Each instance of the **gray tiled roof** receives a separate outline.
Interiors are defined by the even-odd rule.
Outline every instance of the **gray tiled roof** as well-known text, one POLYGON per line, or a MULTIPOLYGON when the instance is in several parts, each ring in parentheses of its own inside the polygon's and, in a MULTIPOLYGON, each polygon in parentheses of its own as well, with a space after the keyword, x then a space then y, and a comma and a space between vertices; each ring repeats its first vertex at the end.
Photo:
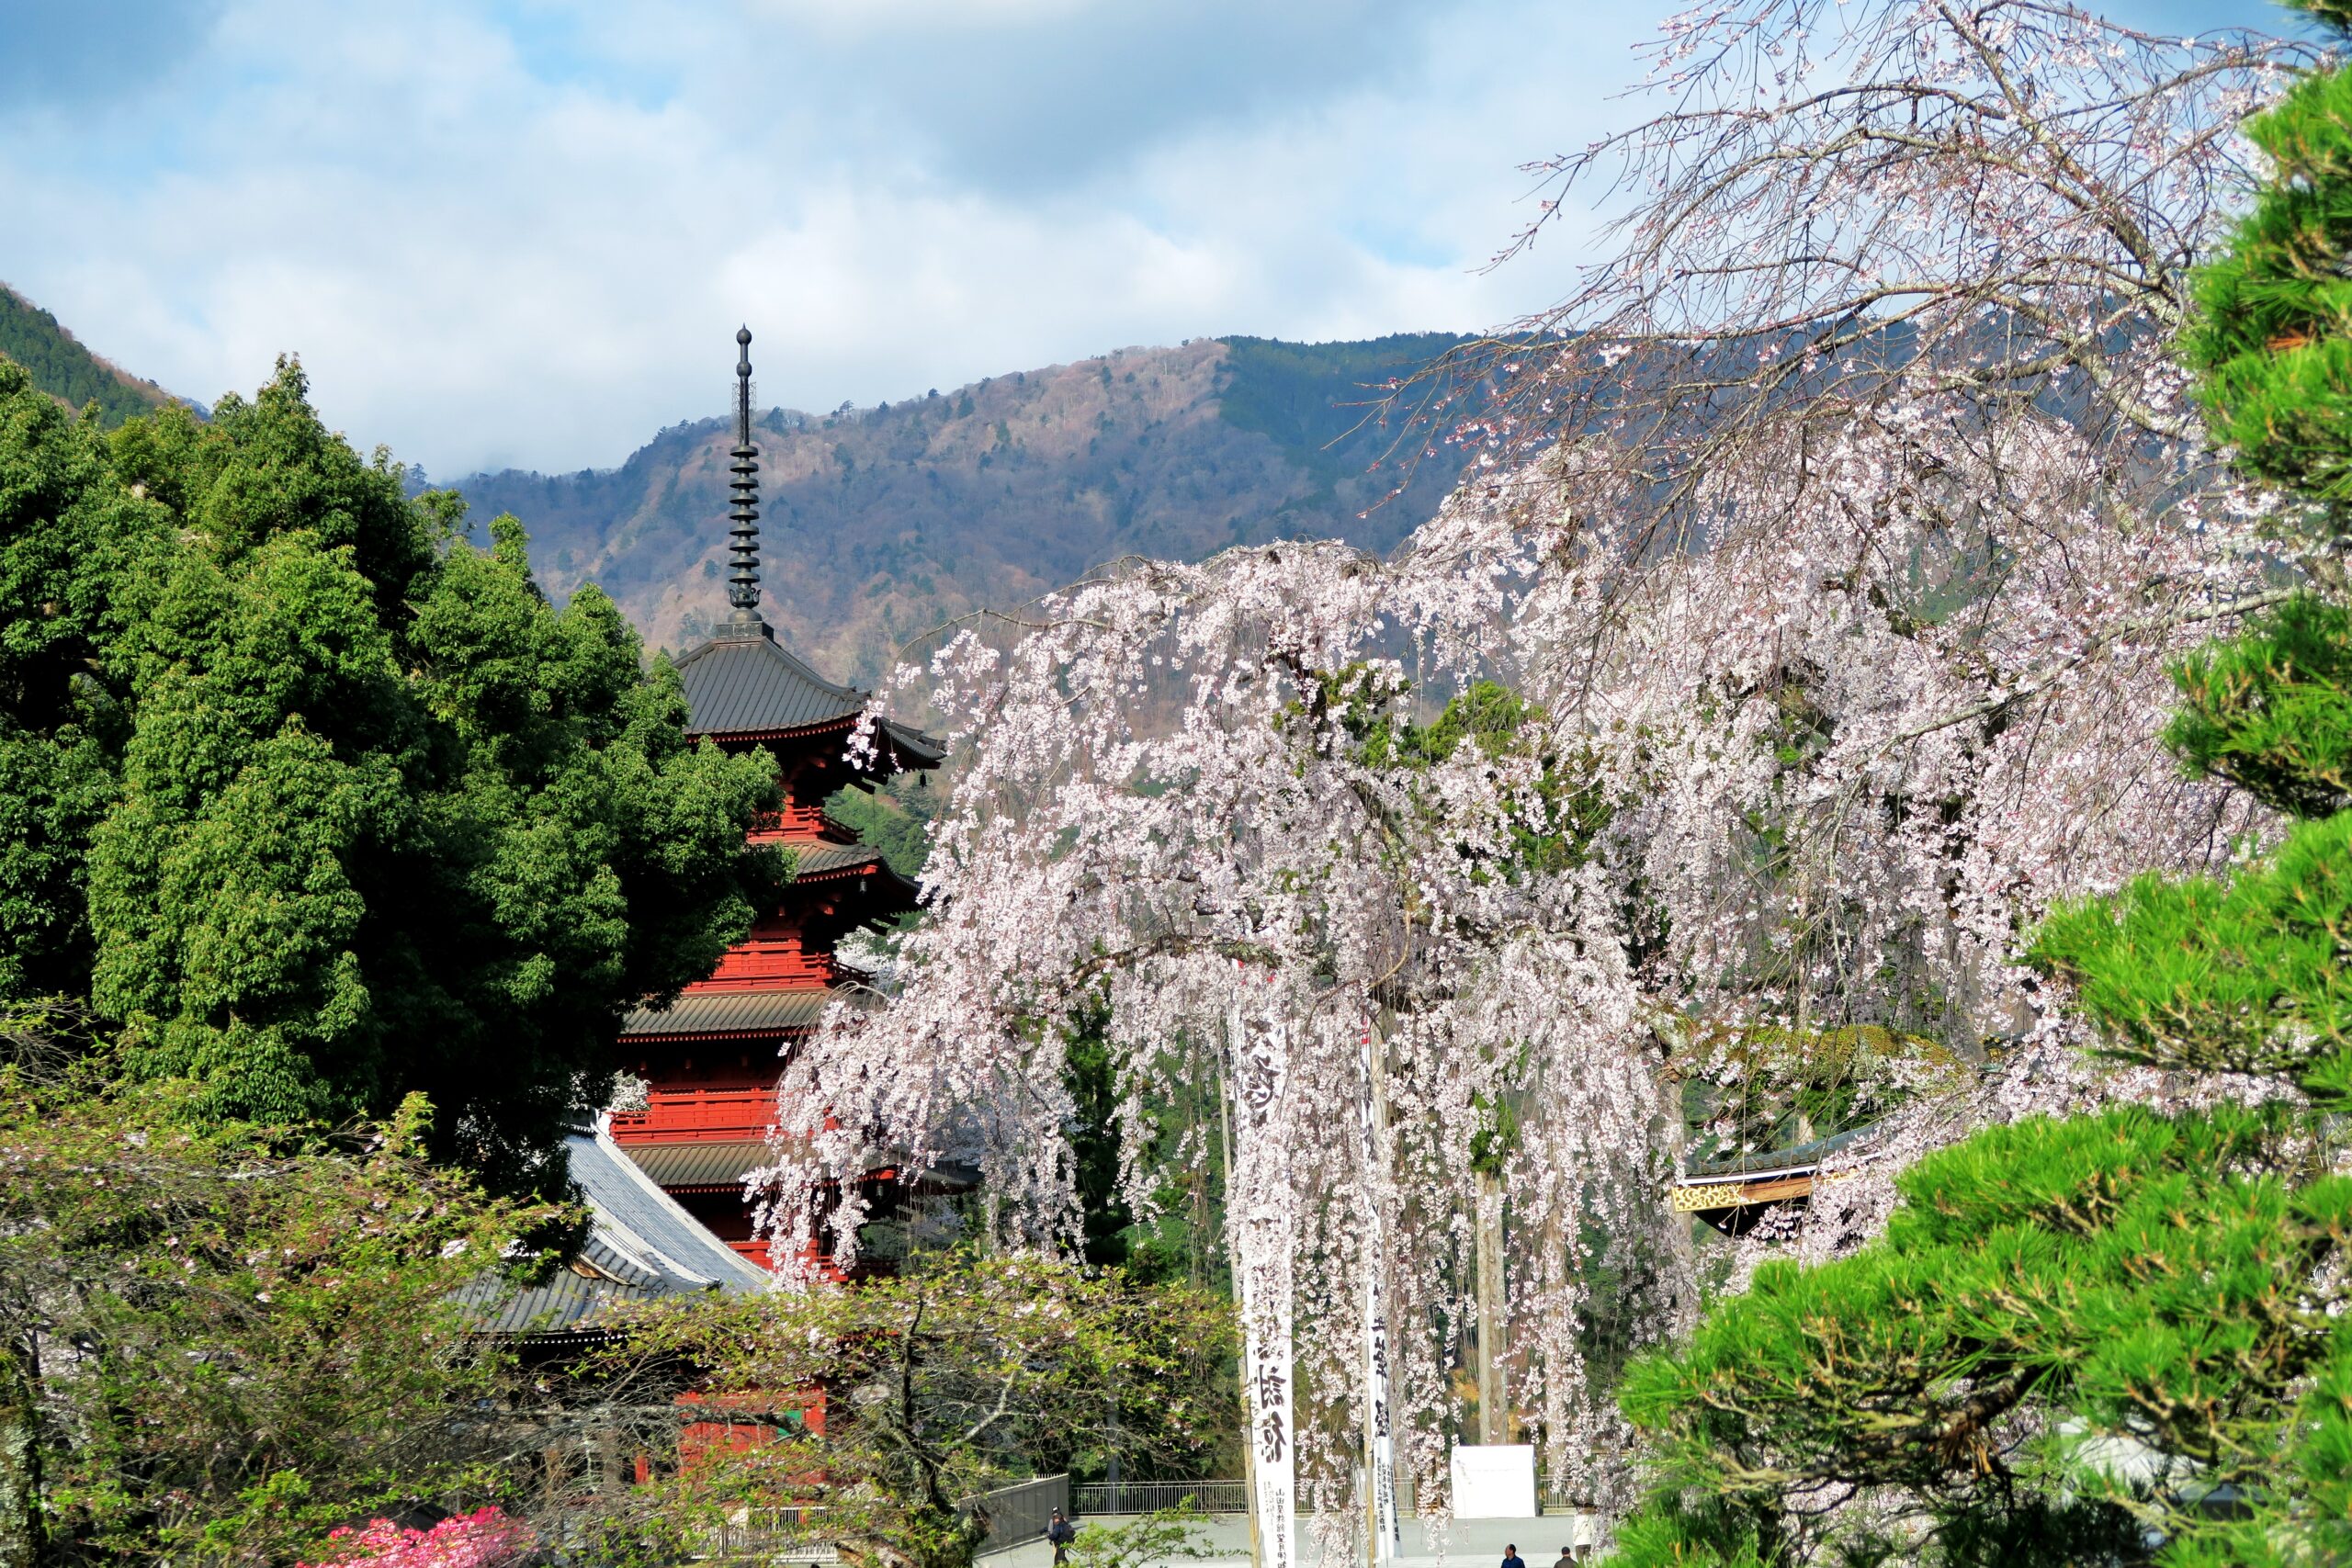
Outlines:
MULTIPOLYGON (((920 886, 888 865, 877 850, 862 844, 841 844, 821 841, 786 844, 795 855, 794 879, 807 881, 844 876, 852 871, 879 883, 900 900, 896 908, 912 909, 920 897, 920 886)), ((890 912, 888 908, 877 911, 877 916, 890 912)))
POLYGON ((880 864, 881 857, 879 851, 860 843, 835 843, 828 841, 787 842, 784 845, 795 855, 794 870, 797 876, 805 877, 862 866, 880 864))
POLYGON ((829 990, 812 987, 804 989, 691 993, 681 996, 664 1009, 638 1009, 628 1015, 622 1024, 621 1038, 700 1036, 752 1033, 815 1027, 833 997, 829 990))
POLYGON ((681 658, 677 666, 690 710, 689 731, 704 734, 757 733, 803 728, 854 716, 865 706, 865 694, 853 688, 831 683, 769 637, 722 637, 704 644, 681 658))
POLYGON ((626 1154, 652 1180, 665 1188, 737 1186, 747 1172, 769 1165, 775 1159, 764 1139, 737 1139, 702 1142, 624 1145, 626 1154))
POLYGON ((483 1329, 500 1334, 593 1332, 616 1308, 669 1296, 715 1291, 734 1293, 767 1289, 770 1277, 702 1226, 610 1140, 601 1121, 594 1131, 577 1130, 566 1138, 570 1173, 592 1209, 592 1234, 578 1256, 543 1284, 518 1290, 488 1277, 467 1288, 458 1298, 481 1314, 483 1329))
MULTIPOLYGON (((864 709, 869 694, 828 681, 768 637, 723 637, 699 646, 678 660, 677 667, 689 709, 688 732, 713 736, 763 735, 824 726, 854 717, 864 709)), ((896 750, 899 766, 919 768, 936 767, 944 752, 938 742, 906 726, 885 719, 882 728, 896 750)))

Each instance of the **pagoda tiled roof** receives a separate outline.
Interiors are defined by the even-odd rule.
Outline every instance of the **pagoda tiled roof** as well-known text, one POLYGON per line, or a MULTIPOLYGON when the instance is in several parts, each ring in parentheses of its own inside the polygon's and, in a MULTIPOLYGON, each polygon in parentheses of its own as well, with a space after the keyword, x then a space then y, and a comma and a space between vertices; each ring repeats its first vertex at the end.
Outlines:
POLYGON ((726 1037, 814 1028, 833 998, 831 990, 814 987, 796 989, 688 992, 662 1009, 640 1008, 630 1012, 622 1022, 621 1038, 726 1037))
POLYGON ((877 902, 876 907, 881 914, 916 908, 921 891, 917 885, 889 866, 878 850, 860 843, 843 844, 821 841, 786 842, 794 853, 794 882, 830 881, 854 874, 880 884, 880 890, 895 896, 894 899, 877 902))
POLYGON ((787 841, 786 845, 794 854, 794 871, 796 878, 804 878, 863 868, 879 868, 884 864, 880 851, 865 844, 817 841, 787 841))
POLYGON ((738 1294, 769 1288, 770 1276, 705 1228, 613 1142, 600 1119, 595 1126, 577 1128, 565 1140, 570 1174, 591 1210, 591 1235, 579 1252, 543 1284, 519 1289, 490 1275, 461 1291, 459 1300, 474 1311, 480 1330, 500 1334, 594 1334, 616 1309, 669 1296, 717 1292, 738 1294))
MULTIPOLYGON (((650 1143, 625 1145, 625 1153, 652 1179, 670 1190, 715 1188, 738 1189, 746 1174, 772 1164, 777 1156, 766 1139, 729 1139, 703 1142, 650 1143)), ((980 1179, 976 1167, 949 1161, 922 1171, 912 1182, 922 1190, 939 1192, 970 1190, 980 1179)), ((891 1160, 869 1174, 870 1178, 903 1179, 900 1164, 891 1160)))
POLYGON ((707 1188, 739 1188, 746 1173, 771 1164, 775 1157, 765 1139, 725 1139, 707 1141, 641 1144, 627 1146, 626 1153, 650 1179, 666 1189, 707 1188))
MULTIPOLYGON (((760 635, 715 637, 687 653, 676 663, 689 709, 688 732, 717 737, 773 737, 842 725, 863 712, 870 694, 828 681, 773 639, 760 635)), ((899 766, 935 767, 944 753, 939 742, 911 728, 886 719, 881 728, 900 754, 899 766)))

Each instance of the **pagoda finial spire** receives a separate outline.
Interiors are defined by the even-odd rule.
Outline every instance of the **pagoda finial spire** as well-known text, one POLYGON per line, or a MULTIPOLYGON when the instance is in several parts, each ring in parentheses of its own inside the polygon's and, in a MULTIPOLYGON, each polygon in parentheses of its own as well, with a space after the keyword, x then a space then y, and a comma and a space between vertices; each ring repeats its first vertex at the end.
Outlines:
POLYGON ((761 598, 758 542, 758 449, 752 444, 750 333, 746 325, 738 331, 739 360, 736 368, 736 443, 731 453, 730 552, 733 557, 729 577, 729 599, 733 610, 728 624, 729 636, 774 636, 758 612, 761 598))

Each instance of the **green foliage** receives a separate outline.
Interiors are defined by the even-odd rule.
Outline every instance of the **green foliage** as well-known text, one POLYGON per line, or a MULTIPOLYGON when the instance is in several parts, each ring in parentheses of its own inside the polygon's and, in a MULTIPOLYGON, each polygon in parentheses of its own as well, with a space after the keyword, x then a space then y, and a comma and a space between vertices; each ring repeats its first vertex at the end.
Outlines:
POLYGON ((1218 1290, 1227 1287, 1227 1259, 1221 1242, 1224 1225, 1223 1171, 1217 1140, 1211 1130, 1219 1110, 1215 1087, 1159 1099, 1147 1108, 1153 1134, 1141 1156, 1146 1170, 1157 1164, 1162 1174, 1154 1196, 1155 1217, 1140 1220, 1127 1201, 1122 1177, 1124 1138, 1118 1112, 1125 1095, 1106 1038, 1110 1018, 1107 1007, 1097 1000, 1080 1008, 1061 1031, 1067 1050, 1063 1078, 1077 1115, 1069 1134, 1075 1167, 1072 1175, 1082 1222, 1081 1256, 1090 1266, 1119 1269, 1141 1284, 1181 1280, 1218 1290), (1179 1146, 1208 1149, 1197 1161, 1170 1157, 1179 1146))
MULTIPOLYGON (((1699 1539, 1734 1561, 1741 1540, 1793 1555, 1844 1529, 1843 1550, 1860 1551, 1872 1526, 1813 1522, 1796 1503, 1826 1488, 1882 1488, 1913 1500, 1891 1539, 2013 1534, 1994 1527, 2021 1505, 2056 1529, 2136 1540, 2137 1518, 2177 1533, 2196 1524, 2188 1495, 2139 1495, 2094 1471, 2056 1430, 2023 1442, 2007 1424, 2030 1404, 2194 1466, 2199 1488, 2262 1489, 2299 1425, 2298 1387, 2335 1355, 2335 1323, 2301 1298, 2316 1268, 2344 1244, 2352 1180, 2333 1177, 2298 1187, 2284 1177, 2301 1134, 2292 1114, 2278 1108, 2166 1120, 2135 1110, 2062 1122, 2040 1118, 1993 1130, 1918 1163, 1898 1181, 1905 1201, 1882 1241, 1825 1269, 1766 1263, 1747 1293, 1718 1306, 1682 1353, 1636 1364, 1621 1393, 1627 1414, 1660 1438, 1660 1489, 1698 1488, 1717 1504, 1709 1517, 1686 1517, 1649 1561, 1669 1561, 1673 1540, 1699 1539)), ((1979 1560, 1947 1549, 1944 1561, 1979 1560)))
MULTIPOLYGON (((1949 1562, 2141 1561, 2148 1531, 2168 1540, 2167 1562, 2326 1561, 2352 1547, 2343 1508, 2352 1415, 2333 1391, 2352 1357, 2341 1270, 2352 1232, 2352 1179, 2328 1173, 2338 1134, 2317 1113, 2352 1095, 2341 957, 2352 918, 2352 811, 2297 825, 2274 854, 2232 879, 2141 877, 2116 896, 2061 908, 2034 937, 2031 958, 2072 985, 2111 1054, 2170 1069, 2247 1071, 2286 1080, 2315 1100, 2162 1117, 2140 1111, 1995 1128, 1918 1163, 1898 1181, 1904 1201, 1880 1241, 1826 1268, 1760 1267, 1749 1292, 1717 1307, 1684 1352, 1641 1362, 1623 1384, 1624 1408, 1660 1441, 1657 1500, 1625 1539, 1631 1562, 1786 1560, 1831 1550, 1865 1562, 1898 1555, 1949 1562), (1859 1513, 1819 1508, 1816 1500, 1860 1491, 1874 1500, 1859 1513), (2206 1506, 2215 1496, 2254 1501, 2250 1520, 2206 1506)), ((2324 780, 2296 772, 2299 758, 2328 759, 2326 682, 2298 673, 2333 669, 2344 652, 2313 645, 2343 618, 2310 614, 2285 635, 2269 624, 2183 665, 2189 708, 2171 733, 2191 764, 2247 771, 2257 757, 2280 798, 2323 799, 2324 780), (2301 688, 2298 704, 2269 701, 2263 685, 2301 688)))
MULTIPOLYGON (((1064 1032, 1068 1046, 1063 1078, 1076 1110, 1076 1124, 1069 1130, 1074 1165, 1073 1182, 1080 1206, 1082 1226, 1081 1255, 1087 1264, 1097 1267, 1130 1266, 1133 1262, 1135 1217, 1121 1188, 1121 1136, 1117 1113, 1122 1097, 1111 1052, 1103 1034, 1109 1019, 1107 1005, 1097 1003, 1083 1010, 1064 1032)), ((1157 1276, 1154 1258, 1140 1271, 1148 1277, 1157 1276)))
POLYGON ((1532 822, 1513 829, 1515 853, 1504 872, 1511 877, 1565 870, 1579 863, 1610 818, 1612 807, 1576 766, 1576 760, 1540 752, 1545 714, 1500 683, 1483 680, 1449 700, 1435 719, 1425 725, 1399 716, 1395 704, 1405 693, 1392 688, 1370 667, 1360 664, 1326 680, 1324 700, 1340 708, 1340 722, 1357 744, 1362 763, 1408 777, 1451 759, 1465 740, 1489 760, 1535 757, 1538 766, 1532 822))
POLYGON ((101 426, 112 428, 168 400, 160 389, 134 381, 94 355, 67 332, 52 315, 0 284, 0 355, 24 368, 36 389, 77 410, 95 404, 101 426))
POLYGON ((99 439, 0 367, 0 595, 28 609, 0 630, 0 776, 18 786, 0 817, 0 993, 81 993, 128 1025, 126 1057, 139 1072, 195 1081, 207 1114, 274 1122, 387 1112, 417 1091, 443 1109, 433 1137, 501 1187, 562 1183, 548 1156, 568 1107, 598 1101, 614 1066, 614 1015, 706 973, 785 868, 743 848, 742 833, 775 788, 763 761, 686 744, 677 680, 664 664, 644 672, 635 635, 609 601, 589 589, 554 611, 529 575, 520 526, 501 518, 486 551, 460 538, 463 503, 447 494, 411 499, 386 456, 365 461, 317 421, 298 367, 285 366, 254 400, 226 398, 209 424, 170 409, 99 439))
POLYGON ((119 752, 127 736, 126 680, 116 652, 129 612, 123 587, 146 583, 169 543, 164 509, 111 482, 107 447, 99 434, 36 389, 21 368, 0 362, 0 998, 82 989, 94 954, 85 912, 87 878, 83 847, 116 796, 119 752))
POLYGON ((2250 868, 2230 883, 2143 875, 2110 900, 2090 900, 2060 908, 2047 920, 2031 951, 2039 961, 2080 987, 2085 1005, 2102 1021, 2105 1048, 2126 1059, 2170 1067, 2249 1072, 2282 1077, 2328 1104, 2352 1103, 2352 978, 2343 961, 2352 936, 2352 812, 2297 827, 2267 863, 2250 868))
POLYGON ((124 1079, 105 1045, 60 1034, 58 1017, 19 1015, 0 1022, 0 1363, 32 1393, 41 1562, 59 1564, 288 1562, 352 1515, 477 1485, 497 1438, 481 1428, 476 1405, 501 1393, 507 1368, 503 1348, 470 1334, 454 1293, 556 1212, 497 1201, 424 1156, 428 1107, 413 1096, 383 1122, 280 1128, 190 1116, 188 1086, 124 1079))
POLYGON ((859 840, 879 851, 888 867, 912 881, 919 880, 930 846, 929 831, 944 792, 930 785, 922 774, 901 775, 873 791, 845 786, 825 801, 824 812, 856 834, 859 840))
POLYGON ((696 1455, 641 1505, 654 1514, 723 1517, 733 1510, 809 1507, 812 1531, 838 1544, 845 1560, 963 1568, 981 1540, 985 1520, 958 1513, 956 1504, 1015 1479, 1067 1465, 1070 1455, 1116 1438, 1124 1452, 1175 1467, 1196 1462, 1228 1435, 1234 1402, 1217 1376, 1236 1348, 1228 1304, 1184 1286, 1141 1287, 1116 1270, 1083 1269, 1038 1257, 929 1256, 900 1276, 848 1288, 666 1303, 645 1310, 606 1358, 611 1370, 684 1359, 706 1370, 713 1393, 698 1409, 708 1417, 730 1408, 726 1391, 825 1389, 820 1410, 806 1423, 782 1419, 773 1394, 735 1394, 736 1416, 765 1425, 768 1441, 696 1455))
POLYGON ((1073 1568, 1163 1568, 1179 1561, 1204 1559, 1217 1554, 1204 1538, 1206 1517, 1190 1497, 1176 1506, 1151 1511, 1116 1526, 1082 1522, 1065 1555, 1073 1568))
MULTIPOLYGON (((2307 76, 2243 130, 2271 161, 2272 170, 2222 254, 2200 271, 2197 281, 2198 320, 2183 338, 2183 357, 2202 375, 2197 389, 2211 416, 2217 438, 2236 445, 2243 464, 2256 475, 2336 508, 2352 499, 2352 336, 2344 329, 2352 305, 2352 73, 2331 69, 2307 76)), ((2341 34, 2351 14, 2336 0, 2323 0, 2301 7, 2341 34)))
POLYGON ((2193 771, 2227 779, 2278 810, 2301 818, 2324 817, 2352 804, 2352 608, 2306 593, 2251 623, 2234 639, 2199 650, 2174 671, 2184 703, 2165 731, 2165 741, 2193 771))
POLYGON ((1684 1080, 1684 1112, 1699 1133, 1692 1157, 1703 1161, 1808 1143, 1876 1119, 1924 1094, 1951 1092, 1973 1077, 1972 1066, 1938 1041, 1871 1025, 1804 1030, 1761 1024, 1735 1028, 1697 1028, 1667 1062, 1668 1072, 1684 1080))

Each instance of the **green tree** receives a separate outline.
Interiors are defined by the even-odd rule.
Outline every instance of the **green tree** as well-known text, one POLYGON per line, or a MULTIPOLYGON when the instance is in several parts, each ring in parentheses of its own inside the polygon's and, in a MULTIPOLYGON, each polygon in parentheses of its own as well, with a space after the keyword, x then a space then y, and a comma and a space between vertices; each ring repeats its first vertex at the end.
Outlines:
POLYGON ((809 1534, 836 1543, 845 1562, 899 1568, 965 1568, 986 1536, 986 1512, 957 1504, 1050 1466, 1115 1431, 1125 1451, 1178 1465, 1213 1450, 1230 1430, 1233 1403, 1218 1377, 1236 1345, 1229 1304, 1187 1287, 1139 1287, 1118 1271, 1085 1269, 1037 1257, 932 1256, 901 1276, 846 1288, 666 1303, 646 1308, 610 1355, 610 1371, 628 1376, 646 1363, 696 1366, 712 1392, 692 1406, 696 1420, 712 1423, 731 1414, 727 1391, 822 1390, 808 1405, 781 1413, 774 1393, 733 1398, 733 1417, 765 1428, 768 1441, 685 1453, 673 1478, 644 1497, 644 1507, 665 1517, 806 1508, 809 1534))
POLYGON ((124 682, 113 659, 134 592, 149 581, 168 541, 165 510, 114 480, 106 438, 35 389, 22 369, 0 361, 0 996, 36 995, 85 989, 94 950, 87 922, 85 845, 112 801, 127 721, 124 682))
MULTIPOLYGON (((2185 338, 2185 357, 2201 375, 2199 389, 2218 438, 2236 446, 2241 463, 2258 476, 2336 507, 2352 499, 2352 337, 2343 327, 2352 308, 2352 280, 2344 265, 2352 249, 2352 75, 2336 70, 2313 73, 2296 84, 2276 106, 2246 121, 2244 131, 2269 158, 2273 172, 2224 254, 2203 269, 2197 283, 2199 319, 2185 338)), ((2288 0, 2341 37, 2352 22, 2352 9, 2338 0, 2288 0)))
POLYGON ((275 1122, 387 1112, 417 1091, 441 1108, 433 1138, 503 1188, 562 1182, 550 1153, 566 1108, 601 1099, 613 1069, 616 1014, 707 972, 786 867, 741 838, 775 787, 765 762, 686 743, 683 698, 666 664, 645 671, 634 631, 593 587, 554 610, 530 577, 520 525, 494 520, 488 550, 468 543, 457 496, 412 496, 385 453, 367 461, 320 423, 290 363, 253 400, 225 398, 209 423, 167 409, 107 438, 41 412, 28 386, 0 371, 0 476, 26 476, 0 494, 0 592, 37 612, 0 636, 0 770, 27 785, 0 825, 0 991, 82 994, 127 1025, 126 1059, 139 1072, 194 1081, 208 1114, 275 1122))
POLYGON ((277 1128, 189 1116, 190 1085, 124 1078, 112 1049, 47 1015, 0 1016, 0 1564, 288 1562, 355 1513, 496 1483, 481 1465, 501 1449, 480 1410, 506 1388, 507 1352, 473 1333, 458 1293, 554 1211, 488 1198, 468 1179, 424 1157, 428 1109, 413 1096, 386 1122, 277 1128))
MULTIPOLYGON (((2256 474, 2297 487, 2313 504, 2296 545, 2318 585, 2176 669, 2182 704, 2165 738, 2188 769, 2238 784, 2290 820, 2281 843, 2228 880, 2143 875, 2115 895, 2059 908, 2030 939, 2030 959, 2071 988, 2111 1056, 2162 1068, 2271 1080, 2265 1103, 2165 1114, 2136 1109, 2065 1121, 2035 1118, 1985 1132, 1911 1168, 1885 1235, 1855 1256, 1817 1269, 1768 1263, 1747 1293, 1712 1311, 1686 1348, 1638 1364, 1623 1387, 1624 1408, 1658 1443, 1653 1501, 1620 1535, 1623 1559, 1638 1564, 1859 1561, 2312 1564, 2352 1557, 2352 1179, 2341 1174, 2352 1081, 2352 635, 2335 517, 2347 495, 2346 266, 2352 251, 2352 80, 2340 72, 2307 79, 2248 128, 2278 166, 2228 253, 2201 276, 2202 321, 2183 345, 2221 433, 2256 474)), ((2305 7, 2339 30, 2352 14, 2323 0, 2305 7)))

